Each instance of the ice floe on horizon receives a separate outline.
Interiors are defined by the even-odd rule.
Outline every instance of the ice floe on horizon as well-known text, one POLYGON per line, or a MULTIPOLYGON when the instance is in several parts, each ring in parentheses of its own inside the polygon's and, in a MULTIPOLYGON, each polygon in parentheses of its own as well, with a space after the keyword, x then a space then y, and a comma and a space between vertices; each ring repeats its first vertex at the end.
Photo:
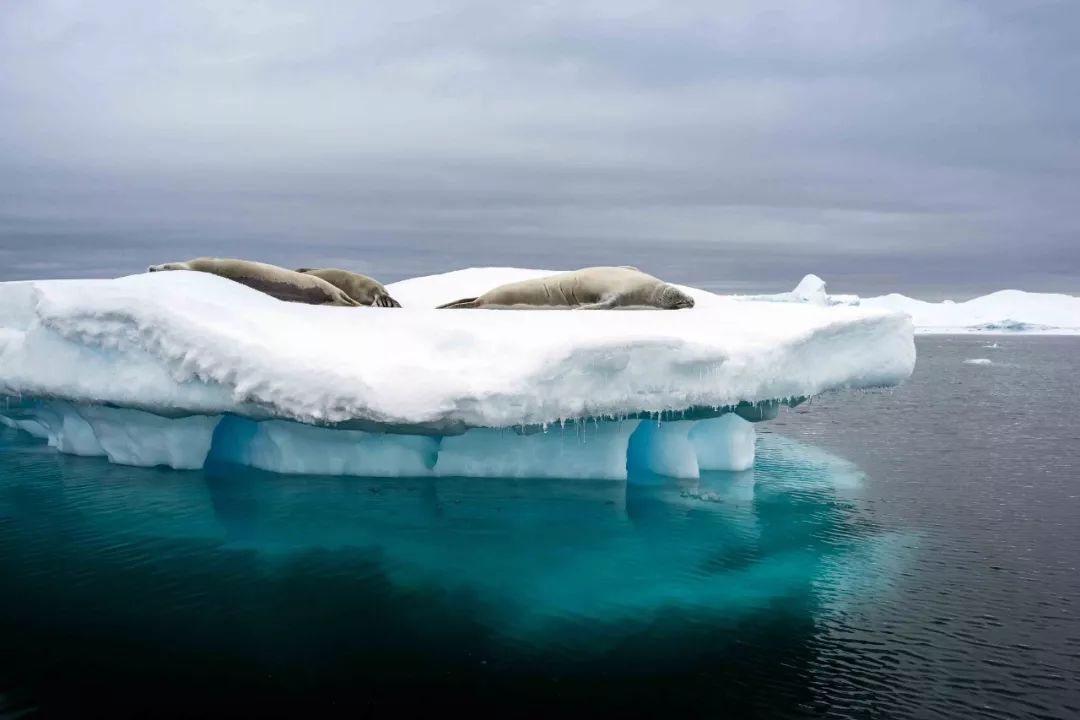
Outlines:
POLYGON ((744 300, 803 303, 818 305, 847 304, 903 312, 912 318, 917 334, 983 333, 988 334, 1080 334, 1080 297, 1050 293, 1034 293, 1017 290, 1003 290, 961 302, 946 300, 936 303, 919 300, 895 293, 882 296, 863 298, 853 295, 828 295, 824 281, 816 275, 807 275, 792 292, 769 295, 737 296, 744 300))

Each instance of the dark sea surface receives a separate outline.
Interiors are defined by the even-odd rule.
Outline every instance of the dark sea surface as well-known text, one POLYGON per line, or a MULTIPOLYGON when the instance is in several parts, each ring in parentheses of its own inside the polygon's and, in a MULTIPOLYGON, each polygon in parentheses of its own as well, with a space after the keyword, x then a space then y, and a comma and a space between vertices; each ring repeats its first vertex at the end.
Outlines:
POLYGON ((562 707, 561 714, 697 717, 1067 718, 1080 716, 1080 425, 1077 420, 1080 337, 920 337, 915 376, 896 390, 829 394, 760 425, 756 467, 747 473, 707 473, 693 482, 636 476, 631 482, 467 479, 382 479, 284 476, 220 466, 192 472, 113 466, 102 459, 62 456, 22 432, 0 429, 0 717, 410 715, 422 708, 519 716, 562 707))

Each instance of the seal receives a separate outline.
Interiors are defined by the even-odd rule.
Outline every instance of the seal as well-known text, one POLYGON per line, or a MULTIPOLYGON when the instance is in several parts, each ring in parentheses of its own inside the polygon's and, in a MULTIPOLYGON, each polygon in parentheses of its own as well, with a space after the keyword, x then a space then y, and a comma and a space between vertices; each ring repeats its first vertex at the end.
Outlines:
POLYGON ((356 306, 361 305, 343 291, 323 279, 270 264, 237 259, 202 257, 182 262, 173 262, 149 266, 148 272, 183 270, 203 272, 220 276, 239 283, 283 301, 321 305, 356 306))
POLYGON ((351 298, 363 306, 394 308, 402 307, 388 292, 382 284, 370 277, 346 270, 333 268, 314 269, 310 268, 300 268, 296 272, 320 278, 328 282, 341 290, 351 298))
POLYGON ((537 307, 544 308, 569 308, 587 310, 623 307, 651 307, 661 309, 680 309, 694 307, 694 299, 677 288, 635 268, 622 267, 595 267, 502 285, 474 298, 466 298, 439 306, 440 309, 537 307))

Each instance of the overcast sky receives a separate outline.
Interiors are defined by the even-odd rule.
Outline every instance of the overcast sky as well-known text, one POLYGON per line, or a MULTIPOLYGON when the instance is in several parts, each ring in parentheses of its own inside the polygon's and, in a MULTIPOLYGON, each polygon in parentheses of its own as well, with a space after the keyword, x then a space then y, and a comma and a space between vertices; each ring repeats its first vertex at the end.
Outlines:
POLYGON ((663 2, 350 1, 191 2, 6 0, 0 3, 0 278, 118 275, 143 270, 147 264, 206 254, 247 257, 290 265, 345 265, 388 280, 476 264, 566 268, 591 264, 636 264, 668 279, 722 289, 764 291, 789 288, 807 271, 826 277, 832 291, 964 296, 1006 287, 1080 293, 1080 2, 966 0, 663 2))

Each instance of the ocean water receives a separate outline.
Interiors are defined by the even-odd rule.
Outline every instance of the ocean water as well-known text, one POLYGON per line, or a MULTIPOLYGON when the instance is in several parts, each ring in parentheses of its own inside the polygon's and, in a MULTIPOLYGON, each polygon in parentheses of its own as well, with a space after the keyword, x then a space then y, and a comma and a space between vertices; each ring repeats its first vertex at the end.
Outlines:
POLYGON ((402 715, 423 708, 524 713, 570 706, 576 715, 603 711, 691 717, 1074 717, 1080 714, 1080 426, 1076 422, 1078 338, 932 337, 918 339, 919 361, 913 380, 895 390, 825 395, 760 426, 757 465, 746 473, 707 473, 697 482, 641 476, 622 482, 466 479, 410 480, 280 476, 221 465, 196 472, 119 467, 100 459, 61 456, 25 434, 0 429, 0 716, 263 715, 402 715))

